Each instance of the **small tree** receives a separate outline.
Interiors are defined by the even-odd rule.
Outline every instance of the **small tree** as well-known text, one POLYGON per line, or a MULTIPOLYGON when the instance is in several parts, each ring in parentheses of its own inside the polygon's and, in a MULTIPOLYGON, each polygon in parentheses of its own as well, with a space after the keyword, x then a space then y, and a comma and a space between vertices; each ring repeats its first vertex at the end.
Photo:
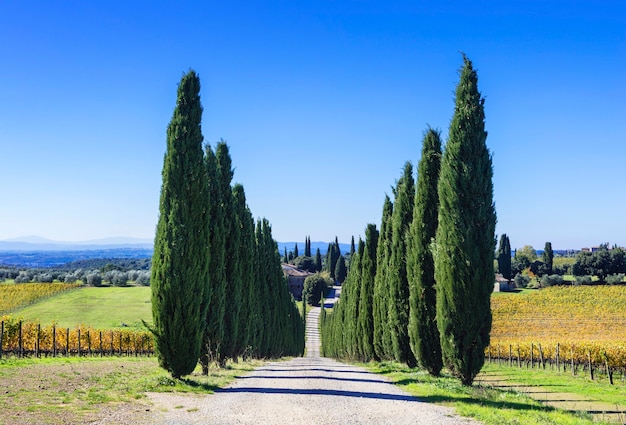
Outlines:
POLYGON ((345 259, 342 254, 340 255, 337 261, 335 269, 335 280, 341 284, 345 281, 347 274, 347 269, 345 259))
POLYGON ((321 299, 325 290, 332 285, 332 281, 328 274, 324 273, 316 273, 307 277, 304 282, 303 295, 303 300, 306 300, 307 303, 311 305, 319 305, 321 299))
POLYGON ((545 244, 544 251, 542 255, 542 260, 544 264, 544 274, 549 275, 553 274, 553 256, 554 258, 551 242, 546 242, 545 244))
POLYGON ((500 238, 499 248, 497 254, 498 267, 499 271, 505 279, 511 280, 511 265, 512 263, 510 242, 508 237, 506 234, 502 234, 500 238))

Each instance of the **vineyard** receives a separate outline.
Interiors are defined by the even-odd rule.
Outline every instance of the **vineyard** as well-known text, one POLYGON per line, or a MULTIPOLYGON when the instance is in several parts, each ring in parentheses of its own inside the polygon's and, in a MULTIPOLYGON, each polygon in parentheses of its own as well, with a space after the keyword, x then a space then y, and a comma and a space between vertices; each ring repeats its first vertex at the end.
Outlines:
MULTIPOLYGON (((8 316, 0 316, 0 358, 11 354, 18 357, 29 356, 110 355, 129 355, 152 354, 154 350, 152 336, 149 332, 135 329, 99 329, 83 325, 71 327, 62 327, 54 322, 48 326, 42 326, 38 320, 26 321, 8 316)), ((12 312, 62 294, 80 287, 79 283, 24 283, 22 284, 0 284, 0 315, 12 312)))
POLYGON ((80 283, 24 283, 22 284, 0 284, 0 314, 6 314, 18 309, 32 304, 43 299, 80 287, 80 283))
POLYGON ((491 358, 497 358, 520 365, 524 364, 532 366, 538 364, 544 368, 547 364, 558 369, 569 369, 574 373, 579 369, 583 369, 593 377, 594 371, 606 373, 612 379, 613 372, 621 372, 623 377, 626 370, 626 286, 606 286, 552 287, 538 291, 516 294, 498 294, 492 298, 493 327, 491 334, 491 344, 486 353, 491 358))
POLYGON ((115 355, 148 355, 154 353, 154 349, 152 336, 149 332, 126 329, 100 330, 85 326, 79 326, 73 329, 59 327, 55 325, 43 326, 36 322, 24 322, 4 315, 0 320, 0 358, 11 354, 18 357, 29 356, 52 356, 115 355))

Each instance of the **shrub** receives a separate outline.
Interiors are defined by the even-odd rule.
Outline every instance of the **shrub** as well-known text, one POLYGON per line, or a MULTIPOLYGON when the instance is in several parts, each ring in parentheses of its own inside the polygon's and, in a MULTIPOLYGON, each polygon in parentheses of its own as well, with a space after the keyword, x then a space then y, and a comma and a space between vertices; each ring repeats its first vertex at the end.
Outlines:
POLYGON ((118 286, 126 286, 128 282, 128 273, 115 270, 111 270, 105 274, 105 280, 108 281, 111 285, 118 286))
POLYGON ((35 275, 33 279, 34 282, 45 283, 52 283, 54 279, 53 278, 52 274, 48 273, 42 273, 35 275))
POLYGON ((513 279, 517 288, 526 288, 528 285, 531 279, 529 276, 524 274, 518 273, 513 279))
POLYGON ((32 278, 31 277, 28 273, 24 271, 20 271, 18 275, 14 278, 15 283, 27 283, 31 282, 32 278))
POLYGON ((102 286, 102 277, 99 272, 90 272, 85 275, 85 282, 89 285, 99 287, 97 286, 102 286))
POLYGON ((144 286, 149 286, 150 284, 150 274, 152 274, 148 271, 140 271, 135 281, 138 284, 144 286))
POLYGON ((578 286, 583 285, 590 285, 592 282, 592 277, 587 275, 585 276, 575 276, 575 278, 574 285, 578 286))
POLYGON ((320 302, 323 293, 327 288, 332 286, 333 283, 331 278, 329 277, 328 273, 316 273, 307 277, 304 282, 303 295, 303 299, 307 300, 308 304, 313 305, 318 305, 320 302))
POLYGON ((617 274, 611 275, 606 276, 606 282, 611 285, 619 284, 624 283, 624 280, 625 274, 621 273, 617 274))
POLYGON ((544 275, 541 279, 541 287, 548 287, 556 285, 560 285, 564 282, 562 276, 555 274, 552 275, 544 275))
POLYGON ((67 283, 75 283, 78 279, 78 277, 76 275, 72 273, 67 273, 69 274, 65 275, 64 282, 67 283))

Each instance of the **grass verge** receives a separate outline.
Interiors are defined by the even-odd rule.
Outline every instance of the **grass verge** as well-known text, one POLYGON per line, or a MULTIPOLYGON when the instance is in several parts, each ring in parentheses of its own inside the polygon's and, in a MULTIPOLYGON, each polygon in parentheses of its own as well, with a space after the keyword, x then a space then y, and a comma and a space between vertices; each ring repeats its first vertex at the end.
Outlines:
POLYGON ((152 406, 145 399, 145 392, 176 392, 209 394, 233 381, 236 377, 248 372, 259 366, 261 362, 250 362, 228 363, 225 368, 213 368, 208 376, 202 376, 199 369, 182 380, 172 379, 168 373, 159 367, 155 357, 144 358, 121 357, 107 358, 12 359, 0 361, 0 425, 38 423, 71 425, 87 423, 109 417, 119 411, 125 417, 137 417, 137 423, 142 423, 152 406))
POLYGON ((372 372, 386 376, 394 383, 409 393, 424 401, 452 407, 459 415, 473 418, 487 425, 527 425, 544 424, 567 425, 587 425, 605 423, 596 421, 588 414, 571 413, 546 406, 539 402, 521 393, 481 386, 464 387, 458 379, 445 374, 438 378, 431 377, 427 372, 417 369, 411 369, 403 365, 393 362, 365 363, 366 368, 372 372))

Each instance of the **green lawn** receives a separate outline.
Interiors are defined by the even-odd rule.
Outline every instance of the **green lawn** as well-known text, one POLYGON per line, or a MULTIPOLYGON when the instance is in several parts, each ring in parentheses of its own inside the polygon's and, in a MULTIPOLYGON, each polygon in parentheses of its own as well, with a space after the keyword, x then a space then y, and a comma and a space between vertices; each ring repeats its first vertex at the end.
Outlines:
POLYGON ((151 293, 149 287, 84 287, 52 297, 40 302, 11 313, 12 317, 19 317, 26 321, 38 321, 43 325, 48 325, 54 322, 63 327, 73 327, 82 324, 101 329, 107 329, 121 327, 125 324, 132 328, 143 329, 142 319, 149 323, 152 323, 151 302, 151 293))
MULTIPOLYGON (((410 369, 403 365, 393 362, 374 362, 363 365, 371 371, 385 376, 404 390, 424 401, 453 407, 458 414, 476 419, 487 425, 526 425, 545 424, 568 425, 588 425, 606 423, 598 420, 594 420, 590 415, 563 411, 546 406, 521 393, 477 385, 470 387, 463 387, 458 380, 445 373, 442 377, 434 378, 423 371, 416 369, 410 369)), ((577 393, 585 388, 566 381, 567 377, 563 376, 558 379, 554 385, 563 385, 558 391, 577 393)), ((528 379, 537 379, 534 384, 529 382, 529 385, 535 385, 543 379, 537 370, 537 374, 533 373, 528 374, 528 379)), ((614 400, 614 395, 620 393, 620 389, 611 389, 612 395, 607 397, 604 401, 614 400)), ((487 366, 485 370, 489 372, 499 369, 487 366)), ((517 376, 522 383, 526 382, 525 376, 517 376)))

